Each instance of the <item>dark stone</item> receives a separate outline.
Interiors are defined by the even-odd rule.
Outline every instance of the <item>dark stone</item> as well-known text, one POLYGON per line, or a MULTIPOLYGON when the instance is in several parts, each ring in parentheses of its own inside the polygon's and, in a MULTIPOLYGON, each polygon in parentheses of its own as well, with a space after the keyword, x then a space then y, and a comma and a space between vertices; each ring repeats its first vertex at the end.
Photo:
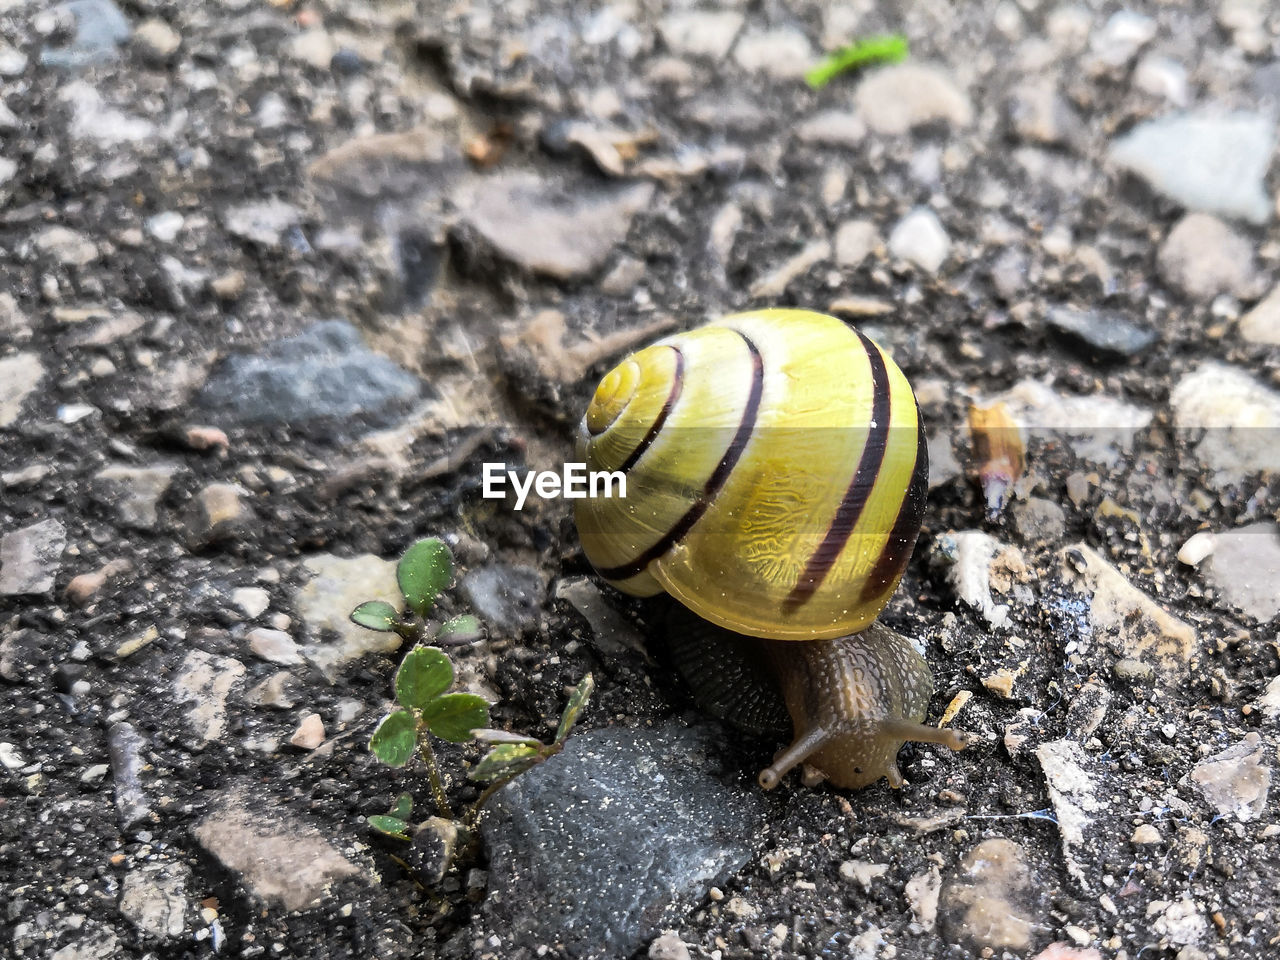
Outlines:
POLYGON ((1135 356, 1153 344, 1159 338, 1156 331, 1135 325, 1117 315, 1067 307, 1053 307, 1048 311, 1047 321, 1051 330, 1098 360, 1120 360, 1135 356))
POLYGON ((407 230, 399 234, 397 246, 402 283, 403 303, 406 308, 417 309, 426 304, 439 276, 441 264, 441 247, 429 236, 419 231, 407 230))
POLYGON ((421 882, 430 888, 441 883, 453 862, 459 841, 457 822, 439 817, 432 817, 417 826, 413 833, 409 851, 403 852, 406 859, 417 874, 421 882))
POLYGON ((13 683, 39 684, 47 678, 55 648, 60 647, 55 637, 30 629, 19 629, 14 631, 0 633, 0 678, 13 683))
POLYGON ((364 69, 365 65, 358 52, 348 47, 340 47, 331 59, 330 67, 333 72, 340 75, 354 75, 359 73, 364 69))
POLYGON ((85 674, 85 668, 83 664, 73 663, 64 663, 57 666, 54 671, 54 681, 55 687, 60 693, 71 694, 75 683, 85 674))
POLYGON ((198 405, 219 417, 219 423, 241 425, 268 424, 302 424, 319 420, 342 420, 360 418, 380 427, 394 422, 421 390, 420 382, 385 356, 368 350, 355 328, 343 321, 324 321, 298 335, 270 345, 262 354, 230 356, 211 376, 196 400, 198 405))
POLYGON ((752 842, 763 833, 764 795, 743 777, 727 784, 717 773, 726 748, 714 729, 667 725, 652 728, 596 730, 571 736, 564 751, 513 781, 495 796, 481 828, 490 852, 489 891, 480 922, 502 932, 506 950, 562 943, 569 954, 579 958, 627 957, 702 901, 711 885, 724 883, 757 853, 752 842))

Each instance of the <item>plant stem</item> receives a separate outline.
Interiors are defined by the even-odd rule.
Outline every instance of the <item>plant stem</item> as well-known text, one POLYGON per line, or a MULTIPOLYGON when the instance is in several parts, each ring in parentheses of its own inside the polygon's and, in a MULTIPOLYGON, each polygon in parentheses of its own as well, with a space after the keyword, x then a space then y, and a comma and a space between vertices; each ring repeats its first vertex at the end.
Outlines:
POLYGON ((480 794, 468 809, 462 822, 469 828, 475 829, 482 809, 489 799, 503 787, 519 776, 561 751, 563 744, 554 743, 549 745, 542 743, 538 756, 527 766, 499 780, 490 783, 480 794))
POLYGON ((415 644, 422 640, 425 632, 423 624, 417 621, 409 622, 401 619, 393 622, 392 626, 392 630, 398 634, 402 639, 415 644))
POLYGON ((478 824, 479 815, 485 803, 499 790, 529 768, 510 775, 500 780, 494 781, 487 786, 468 809, 464 819, 464 824, 472 829, 478 824))
POLYGON ((425 728, 419 728, 419 734, 420 754, 427 768, 429 782, 438 813, 441 817, 451 820, 455 819, 448 802, 436 757, 430 741, 430 734, 425 728))

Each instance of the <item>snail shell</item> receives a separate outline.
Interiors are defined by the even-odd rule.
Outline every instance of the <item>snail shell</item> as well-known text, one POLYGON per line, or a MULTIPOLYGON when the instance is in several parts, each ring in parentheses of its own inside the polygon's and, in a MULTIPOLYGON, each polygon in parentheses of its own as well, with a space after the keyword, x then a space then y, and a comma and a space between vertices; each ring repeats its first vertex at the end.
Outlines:
POLYGON ((835 318, 802 310, 766 310, 740 314, 659 341, 624 360, 602 379, 579 428, 578 457, 592 470, 622 471, 627 477, 628 498, 577 500, 576 519, 585 555, 603 577, 623 591, 644 597, 666 591, 702 617, 739 633, 778 639, 832 638, 860 631, 875 619, 898 584, 919 532, 927 487, 927 450, 915 398, 903 373, 873 341, 835 318))
POLYGON ((722 716, 761 730, 777 718, 779 693, 792 722, 794 740, 758 778, 767 790, 803 760, 817 767, 838 787, 860 787, 886 776, 894 787, 903 783, 894 758, 905 739, 964 747, 964 735, 922 724, 933 684, 925 661, 905 638, 874 622, 901 579, 920 529, 927 487, 927 450, 919 410, 906 377, 876 343, 835 318, 803 310, 763 310, 737 315, 659 341, 625 359, 602 379, 579 428, 578 455, 591 471, 622 471, 628 496, 577 500, 576 519, 584 551, 601 576, 625 592, 645 597, 665 591, 698 616, 669 632, 675 660, 701 702, 722 716))

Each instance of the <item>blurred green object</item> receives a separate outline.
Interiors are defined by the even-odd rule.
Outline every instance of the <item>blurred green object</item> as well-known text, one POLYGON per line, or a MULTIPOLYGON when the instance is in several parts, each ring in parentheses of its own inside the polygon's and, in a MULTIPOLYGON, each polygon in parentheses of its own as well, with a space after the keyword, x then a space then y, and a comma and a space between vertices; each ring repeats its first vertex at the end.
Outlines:
POLYGON ((820 89, 841 73, 863 66, 876 63, 898 63, 909 55, 908 39, 902 33, 870 37, 855 41, 830 54, 805 74, 805 80, 812 89, 820 89))

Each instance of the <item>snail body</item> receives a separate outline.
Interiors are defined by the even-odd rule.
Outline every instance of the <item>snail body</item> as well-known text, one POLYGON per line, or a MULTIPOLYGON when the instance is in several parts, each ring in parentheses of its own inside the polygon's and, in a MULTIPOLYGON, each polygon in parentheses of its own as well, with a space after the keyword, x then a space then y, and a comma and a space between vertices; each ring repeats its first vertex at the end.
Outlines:
MULTIPOLYGON (((627 477, 627 498, 577 500, 576 519, 585 554, 602 577, 625 592, 644 597, 664 592, 733 639, 727 646, 754 663, 740 675, 773 674, 791 716, 795 740, 760 776, 761 785, 772 789, 788 769, 807 759, 837 785, 856 788, 886 775, 894 786, 902 782, 893 759, 906 738, 962 746, 960 735, 921 724, 932 687, 928 666, 907 640, 874 622, 902 577, 921 525, 927 482, 927 447, 916 401, 905 376, 876 343, 835 318, 803 310, 764 310, 732 316, 659 341, 623 360, 601 380, 579 428, 578 455, 591 470, 621 471, 627 477)), ((685 675, 721 687, 731 671, 713 661, 685 675)), ((708 631, 685 629, 689 643, 702 645, 708 631)), ((699 651, 684 659, 701 663, 699 651)))
POLYGON ((821 772, 834 786, 855 790, 885 777, 895 789, 904 782, 895 760, 904 741, 939 743, 957 751, 967 745, 964 733, 923 723, 933 688, 928 664, 908 639, 877 621, 856 635, 798 643, 738 635, 696 617, 684 607, 670 608, 662 619, 670 659, 702 709, 753 734, 776 734, 791 728, 793 740, 758 776, 763 788, 773 789, 789 770, 803 762, 821 772))

